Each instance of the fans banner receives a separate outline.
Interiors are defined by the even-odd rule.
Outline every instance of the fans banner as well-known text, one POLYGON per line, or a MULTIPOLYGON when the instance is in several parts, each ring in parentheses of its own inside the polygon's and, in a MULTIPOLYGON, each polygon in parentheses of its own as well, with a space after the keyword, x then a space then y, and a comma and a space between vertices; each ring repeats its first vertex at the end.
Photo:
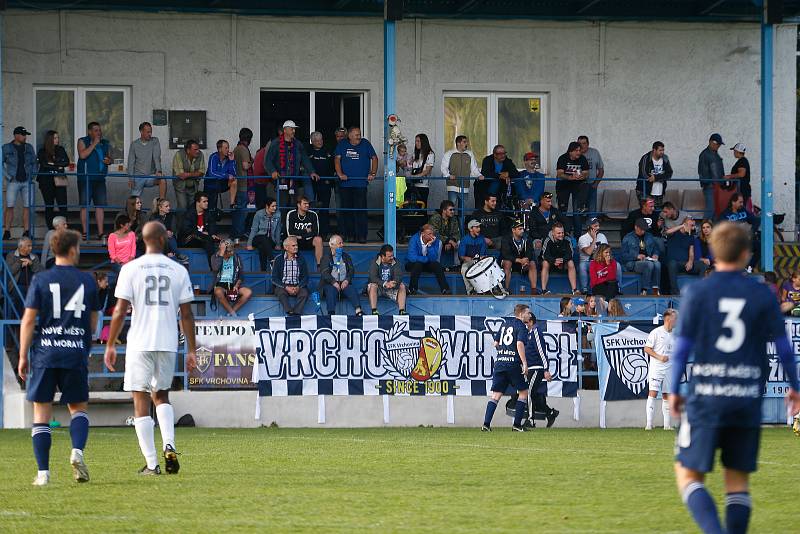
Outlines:
MULTIPOLYGON (((648 391, 647 377, 649 366, 649 358, 642 350, 649 334, 632 326, 618 323, 601 323, 593 325, 595 336, 595 348, 599 374, 600 396, 603 401, 611 401, 641 399, 646 398, 648 391)), ((764 397, 783 397, 788 391, 789 387, 783 367, 777 357, 774 342, 767 345, 769 357, 764 397)), ((800 321, 786 319, 786 328, 794 349, 795 357, 800 356, 800 321)), ((691 376, 692 364, 689 362, 682 384, 691 376)))
MULTIPOLYGON (((493 336, 503 324, 502 318, 459 316, 368 316, 302 316, 264 318, 255 320, 257 364, 252 375, 261 396, 318 395, 390 395, 419 396, 431 395, 486 396, 490 389, 495 351, 493 336)), ((559 321, 539 322, 543 333, 553 381, 545 386, 550 396, 576 397, 577 393, 577 339, 574 327, 559 321)))
POLYGON ((256 338, 255 331, 252 321, 244 320, 218 320, 214 321, 196 321, 195 326, 197 368, 190 372, 188 381, 190 390, 229 389, 255 389, 256 383, 252 381, 254 364, 256 360, 255 346, 256 338))

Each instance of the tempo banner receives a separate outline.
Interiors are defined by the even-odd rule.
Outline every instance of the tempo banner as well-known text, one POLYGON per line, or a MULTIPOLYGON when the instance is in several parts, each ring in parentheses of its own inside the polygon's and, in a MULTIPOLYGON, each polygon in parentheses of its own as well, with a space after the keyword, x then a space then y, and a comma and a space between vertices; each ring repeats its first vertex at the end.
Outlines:
POLYGON ((255 389, 256 383, 252 381, 253 369, 256 359, 255 347, 256 337, 253 322, 248 320, 217 320, 215 321, 197 321, 195 325, 197 368, 189 373, 189 389, 194 390, 225 389, 255 389))

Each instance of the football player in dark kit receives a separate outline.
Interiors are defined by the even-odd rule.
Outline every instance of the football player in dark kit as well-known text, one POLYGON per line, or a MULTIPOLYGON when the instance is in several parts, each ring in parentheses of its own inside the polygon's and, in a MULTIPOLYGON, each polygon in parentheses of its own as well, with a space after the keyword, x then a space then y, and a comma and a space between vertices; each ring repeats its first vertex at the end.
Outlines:
POLYGON ((94 277, 77 269, 79 254, 80 233, 70 230, 60 230, 51 237, 50 246, 56 257, 55 266, 36 275, 27 294, 24 315, 21 321, 19 377, 27 381, 27 399, 33 403, 32 445, 39 470, 33 484, 37 486, 46 486, 50 479, 49 460, 52 437, 49 424, 56 389, 61 390, 61 402, 66 403, 71 415, 69 430, 72 447, 70 458, 74 479, 78 482, 89 482, 89 473, 83 457, 89 431, 89 419, 87 413, 89 394, 88 369, 93 329, 97 323, 97 314, 100 308, 94 277))
POLYGON ((525 323, 529 321, 531 313, 529 307, 524 304, 517 304, 514 309, 515 318, 505 319, 504 323, 495 336, 495 345, 497 353, 493 370, 493 380, 491 388, 492 393, 486 409, 485 418, 481 430, 485 432, 491 432, 491 422, 499 401, 509 386, 513 387, 519 395, 515 408, 515 414, 512 431, 524 432, 529 429, 521 424, 527 407, 527 385, 524 379, 528 371, 525 350, 528 334, 528 330, 525 323))
POLYGON ((669 400, 672 415, 682 417, 676 443, 676 482, 684 502, 703 533, 746 533, 752 506, 749 490, 749 475, 756 470, 760 436, 763 391, 769 370, 768 342, 773 342, 791 385, 785 400, 792 415, 800 411, 800 398, 797 369, 792 348, 777 301, 768 286, 743 274, 750 258, 751 244, 750 233, 739 224, 725 222, 714 228, 709 242, 714 255, 716 272, 692 285, 682 299, 677 338, 673 355, 672 384, 680 384, 690 353, 695 354, 687 395, 670 393, 669 400), (725 529, 721 524, 714 501, 704 485, 705 474, 712 471, 716 449, 720 449, 725 478, 725 529))
MULTIPOLYGON (((543 380, 548 382, 552 379, 546 355, 545 344, 541 333, 537 327, 537 320, 534 314, 530 312, 529 319, 525 324, 528 330, 525 352, 528 368, 526 379, 528 383, 528 395, 529 403, 527 408, 523 425, 528 428, 535 428, 535 419, 546 419, 548 428, 552 426, 559 413, 559 411, 548 406, 546 400, 546 394, 536 393, 543 380)), ((507 414, 513 417, 518 396, 514 393, 506 404, 507 414)))

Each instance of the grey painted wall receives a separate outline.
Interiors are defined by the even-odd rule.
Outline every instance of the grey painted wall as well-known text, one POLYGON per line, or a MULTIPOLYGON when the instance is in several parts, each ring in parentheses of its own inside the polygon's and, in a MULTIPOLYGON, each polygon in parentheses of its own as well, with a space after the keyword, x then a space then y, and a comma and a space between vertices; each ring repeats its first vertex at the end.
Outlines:
MULTIPOLYGON (((409 20, 397 24, 397 109, 406 135, 427 132, 438 155, 445 151, 442 120, 442 91, 451 90, 542 91, 549 93, 547 157, 551 164, 577 134, 587 134, 604 157, 607 176, 633 176, 638 159, 657 138, 664 141, 677 176, 695 177, 697 157, 712 131, 720 131, 729 146, 738 141, 748 144, 756 199, 760 192, 759 91, 759 27, 751 24, 586 23, 409 20)), ((382 22, 377 19, 341 18, 284 18, 162 13, 40 12, 10 10, 4 15, 3 48, 3 87, 4 139, 10 138, 10 129, 16 124, 33 125, 33 84, 102 84, 131 86, 131 138, 137 137, 136 124, 150 119, 152 108, 208 110, 208 139, 234 139, 240 127, 249 125, 258 140, 259 93, 262 88, 352 89, 367 91, 368 134, 380 153, 383 129, 382 22)), ((794 224, 796 25, 784 25, 776 30, 775 95, 775 170, 776 212, 789 212, 787 226, 794 224)), ((734 163, 731 151, 723 150, 726 170, 734 163)), ((154 132, 166 145, 167 129, 158 126, 154 132)), ((379 189, 373 186, 373 202, 380 203, 379 189)), ((434 188, 431 199, 437 201, 444 195, 434 188)), ((173 154, 165 150, 164 164, 168 166, 173 154)), ((125 188, 120 185, 115 192, 121 200, 125 188)))

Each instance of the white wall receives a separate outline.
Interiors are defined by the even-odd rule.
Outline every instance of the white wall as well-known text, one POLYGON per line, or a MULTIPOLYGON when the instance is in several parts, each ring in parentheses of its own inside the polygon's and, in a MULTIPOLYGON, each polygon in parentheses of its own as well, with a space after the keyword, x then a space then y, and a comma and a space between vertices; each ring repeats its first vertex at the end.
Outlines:
MULTIPOLYGON (((759 99, 759 26, 752 24, 588 23, 411 20, 397 24, 397 106, 406 136, 426 131, 439 155, 443 152, 442 91, 457 89, 526 91, 545 90, 551 94, 549 116, 550 162, 563 152, 567 142, 585 133, 604 156, 607 176, 633 176, 639 158, 657 138, 664 141, 677 176, 695 177, 697 157, 712 132, 719 131, 730 147, 738 141, 748 144, 756 199, 760 190, 759 99)), ((380 153, 382 138, 383 71, 382 22, 378 19, 342 18, 284 18, 162 13, 38 12, 11 10, 4 15, 3 50, 3 86, 4 140, 16 124, 33 125, 32 85, 50 83, 118 84, 132 86, 131 136, 140 120, 150 120, 152 108, 208 110, 208 139, 234 138, 241 126, 251 127, 259 138, 259 92, 262 87, 367 90, 368 134, 380 153)), ((776 31, 775 96, 775 212, 789 212, 788 226, 794 224, 796 26, 786 24, 776 31)), ((722 150, 726 170, 734 163, 731 152, 722 150)), ((165 142, 168 129, 157 126, 154 133, 165 142)), ((164 164, 169 165, 172 153, 165 151, 164 164)), ((432 201, 441 198, 434 188, 432 201)))

